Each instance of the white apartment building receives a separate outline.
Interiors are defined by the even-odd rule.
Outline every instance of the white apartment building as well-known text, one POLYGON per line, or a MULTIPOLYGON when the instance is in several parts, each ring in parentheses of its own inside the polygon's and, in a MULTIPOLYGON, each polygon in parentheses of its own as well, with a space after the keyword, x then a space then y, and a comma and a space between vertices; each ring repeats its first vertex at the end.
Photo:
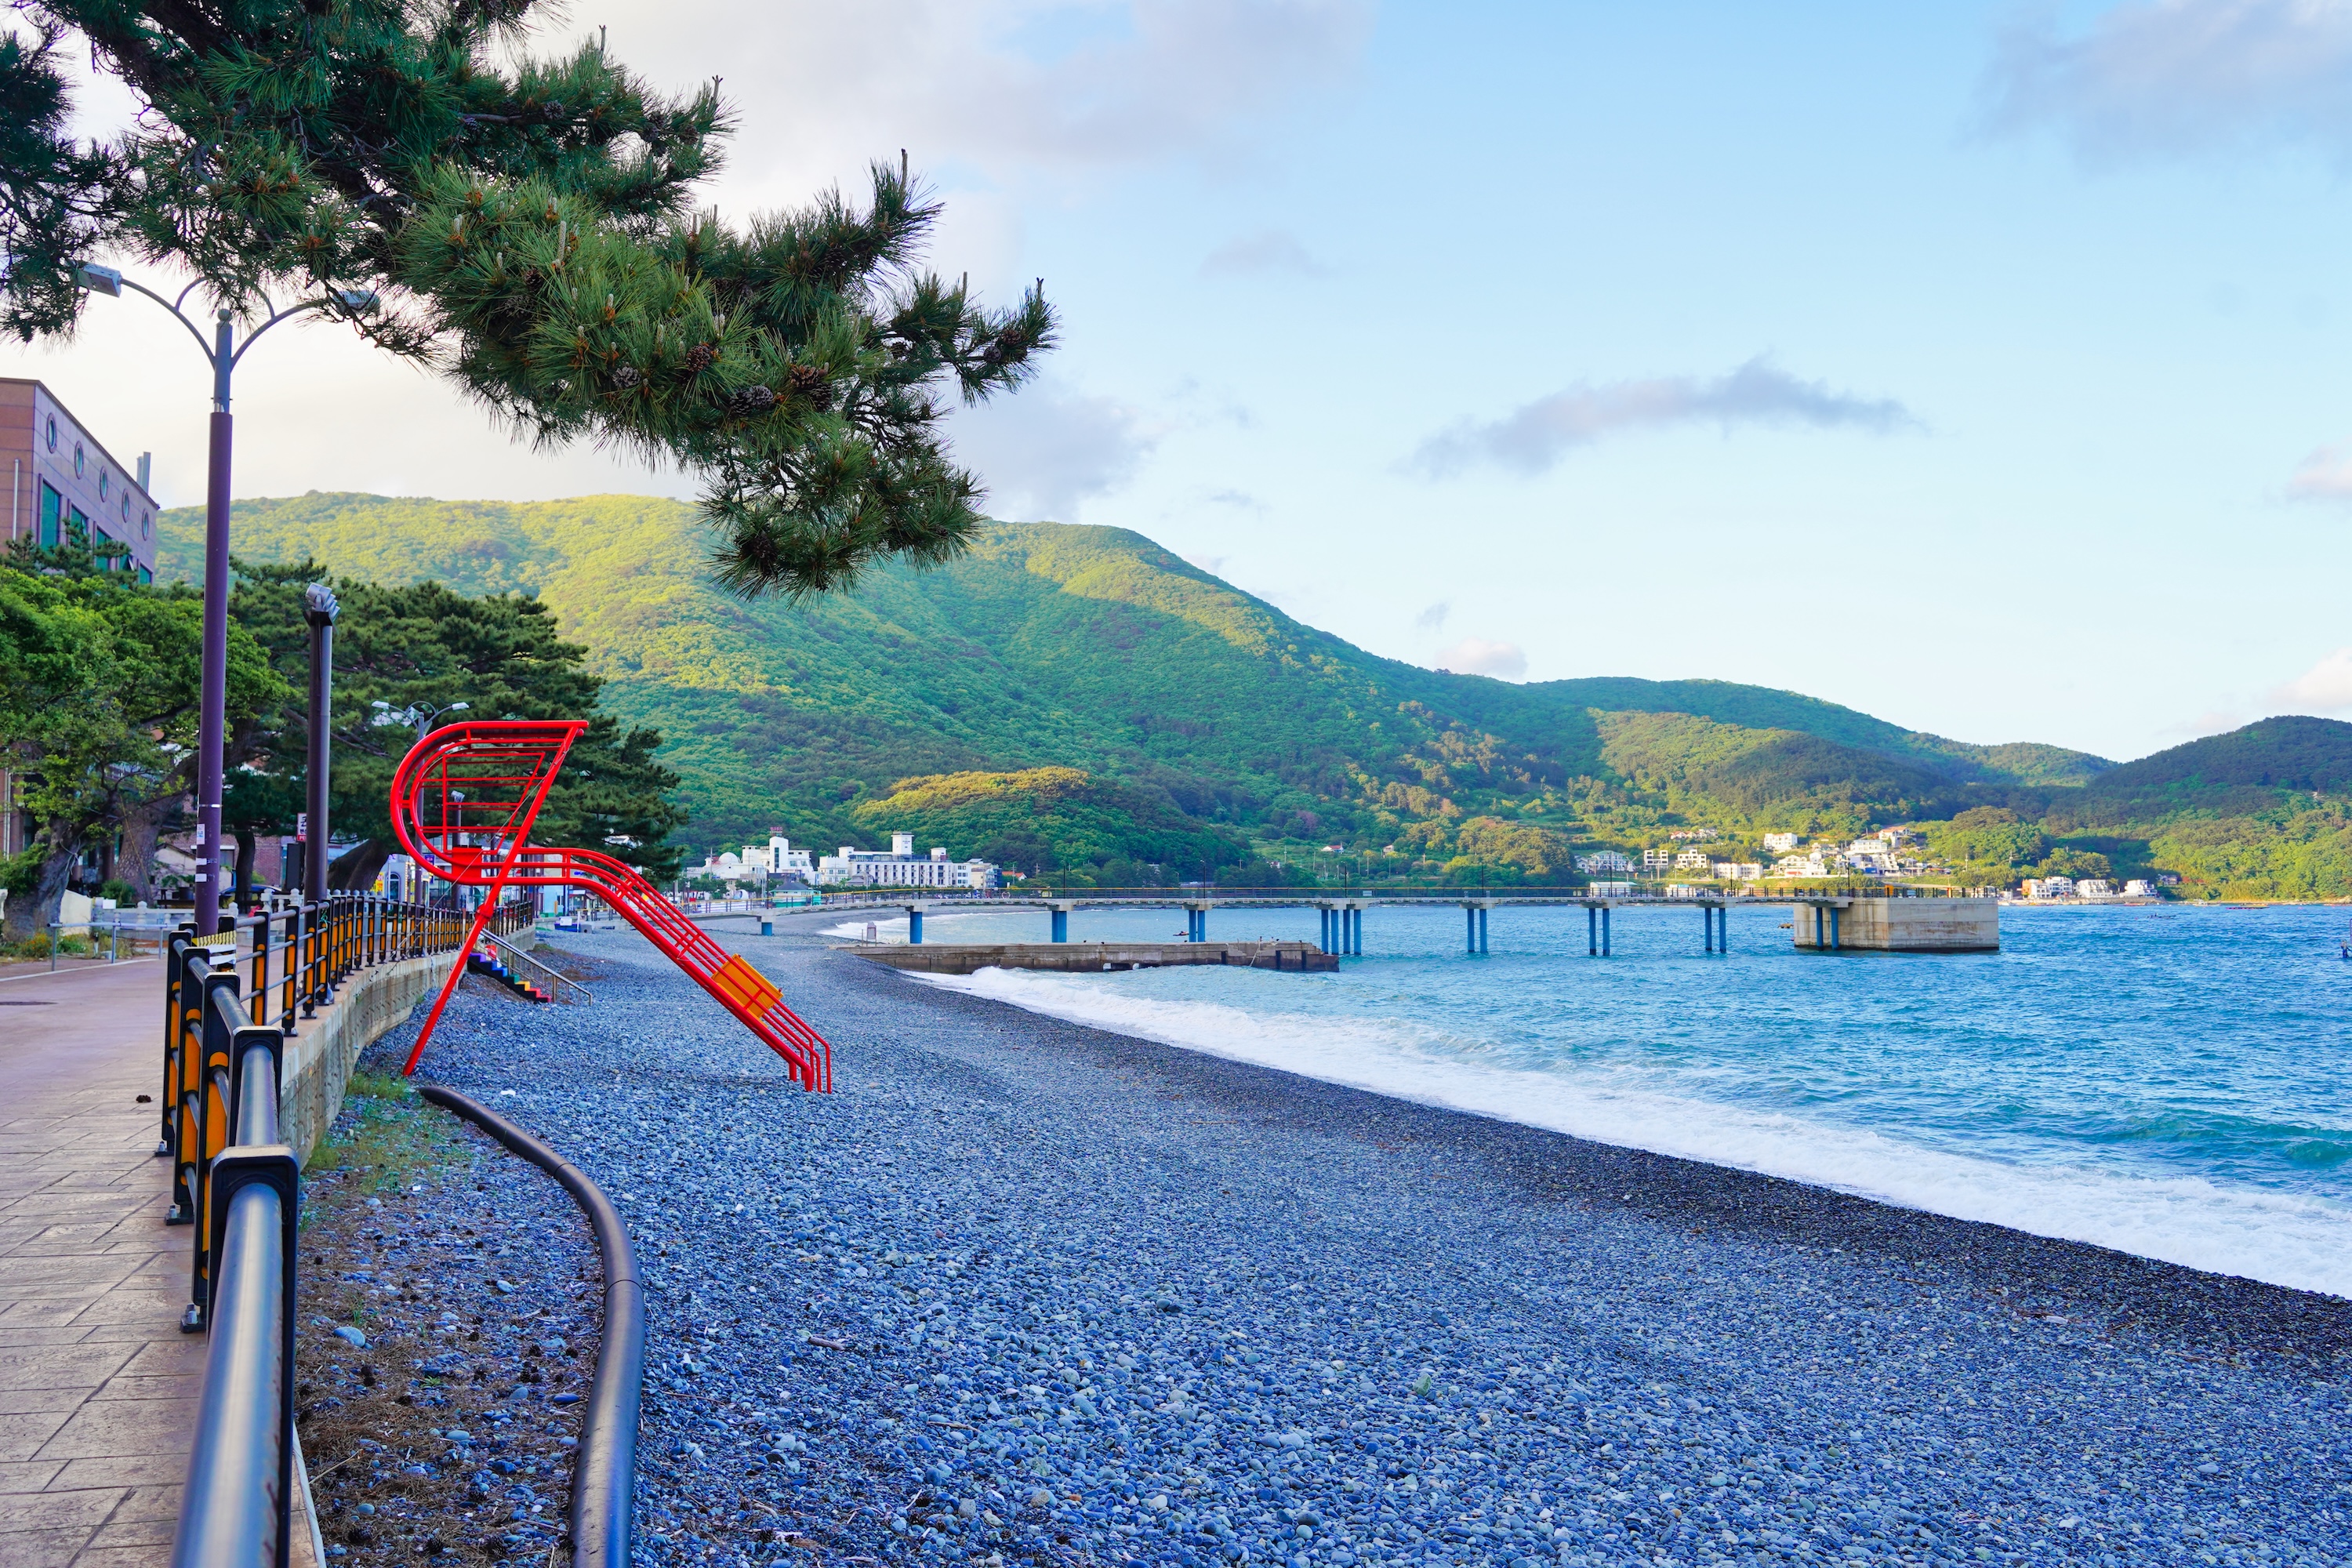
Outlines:
POLYGON ((912 834, 894 833, 890 851, 863 850, 845 844, 837 854, 821 858, 816 866, 816 881, 826 886, 908 887, 939 889, 993 889, 1001 882, 999 868, 993 864, 976 858, 960 862, 950 860, 945 847, 933 847, 927 857, 916 857, 912 834))
POLYGON ((2155 884, 2146 879, 2132 879, 2126 882, 2123 896, 2130 898, 2152 898, 2158 896, 2158 890, 2155 884))
POLYGON ((1675 855, 1673 861, 1674 869, 1706 871, 1710 866, 1710 858, 1704 850, 1685 849, 1675 855))
POLYGON ((1646 848, 1642 853, 1642 865, 1644 871, 1664 872, 1673 867, 1675 856, 1673 850, 1665 848, 1646 848))
POLYGON ((1731 880, 1755 880, 1763 878, 1765 868, 1759 863, 1737 863, 1718 860, 1711 865, 1712 873, 1717 879, 1731 880))
POLYGON ((2050 878, 2026 879, 2021 885, 2027 899, 2056 899, 2076 896, 2076 884, 2073 879, 2062 876, 2054 876, 2050 878))
POLYGON ((1795 833, 1775 833, 1765 835, 1762 839, 1763 847, 1769 852, 1779 856, 1785 856, 1792 853, 1802 841, 1802 836, 1795 833))
POLYGON ((1633 861, 1622 852, 1613 850, 1603 850, 1575 856, 1576 869, 1588 872, 1628 872, 1634 868, 1633 861))
POLYGON ((1777 878, 1812 879, 1827 878, 1834 874, 1833 868, 1827 865, 1818 854, 1807 856, 1788 855, 1776 861, 1772 875, 1777 878))
POLYGON ((815 879, 810 854, 806 849, 794 849, 787 837, 773 835, 765 845, 746 845, 740 854, 730 851, 710 858, 687 874, 690 877, 709 877, 730 883, 772 879, 796 879, 810 883, 815 879))
POLYGON ((2113 882, 2104 879, 2085 879, 2075 883, 2075 896, 2088 900, 2102 900, 2114 898, 2118 896, 2113 882))

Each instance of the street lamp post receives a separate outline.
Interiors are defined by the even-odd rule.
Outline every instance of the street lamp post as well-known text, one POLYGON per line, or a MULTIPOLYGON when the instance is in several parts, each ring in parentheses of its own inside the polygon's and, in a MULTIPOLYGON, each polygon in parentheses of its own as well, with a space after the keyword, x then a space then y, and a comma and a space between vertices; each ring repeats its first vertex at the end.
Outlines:
POLYGON ((211 342, 181 308, 197 285, 193 282, 173 300, 110 268, 84 262, 74 268, 74 281, 85 290, 118 298, 128 288, 160 303, 191 332, 215 374, 209 434, 197 780, 197 827, 199 867, 195 893, 194 927, 199 937, 215 933, 219 918, 229 552, 230 485, 233 432, 230 401, 232 374, 238 361, 262 331, 304 310, 339 306, 355 313, 373 308, 378 299, 371 289, 334 289, 329 297, 303 301, 274 312, 236 344, 234 312, 225 305, 216 310, 211 342))
POLYGON ((309 700, 306 837, 304 868, 304 898, 313 905, 323 903, 328 892, 329 820, 333 626, 340 605, 327 583, 312 583, 305 591, 305 617, 310 632, 309 700))

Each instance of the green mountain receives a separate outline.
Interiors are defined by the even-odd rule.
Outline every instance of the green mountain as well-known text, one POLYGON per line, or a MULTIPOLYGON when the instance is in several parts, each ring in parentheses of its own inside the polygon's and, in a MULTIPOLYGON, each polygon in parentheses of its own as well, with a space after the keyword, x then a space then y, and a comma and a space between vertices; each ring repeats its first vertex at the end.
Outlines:
MULTIPOLYGON (((1385 660, 1307 626, 1127 531, 1049 524, 1000 524, 968 555, 938 570, 885 569, 853 595, 803 604, 738 601, 708 582, 700 524, 686 504, 635 496, 510 505, 319 493, 236 504, 233 530, 240 560, 319 560, 340 576, 395 583, 431 577, 467 594, 536 593, 589 653, 610 711, 664 731, 663 762, 683 774, 697 848, 739 844, 780 828, 803 843, 871 842, 892 829, 1009 863, 1112 880, 1197 874, 1253 858, 1315 865, 1318 846, 1339 843, 1420 874, 1559 875, 1572 846, 1643 847, 1694 823, 1718 829, 1726 856, 1773 829, 1843 836, 1870 825, 1991 813, 2031 824, 2110 801, 2116 812, 2069 818, 2042 835, 2047 851, 2152 864, 2139 801, 2164 821, 2204 812, 2255 765, 2183 777, 2162 792, 2100 758, 2036 743, 1980 746, 1914 731, 1800 694, 1721 682, 1601 678, 1517 685, 1385 660), (2090 849, 2074 842, 2084 835, 2139 848, 2090 849)), ((163 570, 188 575, 201 535, 193 509, 163 517, 163 570)), ((2253 753, 2286 743, 2257 736, 2253 753)))

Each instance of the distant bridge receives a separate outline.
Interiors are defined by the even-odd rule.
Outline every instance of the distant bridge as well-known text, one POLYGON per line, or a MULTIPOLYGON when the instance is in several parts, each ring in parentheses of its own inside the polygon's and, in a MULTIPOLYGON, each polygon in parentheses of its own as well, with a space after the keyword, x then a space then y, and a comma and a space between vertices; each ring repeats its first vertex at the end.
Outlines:
POLYGON ((908 916, 909 942, 921 943, 927 912, 994 909, 1042 910, 1049 916, 1052 943, 1068 943, 1068 915, 1076 909, 1180 909, 1188 912, 1187 941, 1205 942, 1207 916, 1213 910, 1314 908, 1321 917, 1321 949, 1343 956, 1362 956, 1364 912, 1385 906, 1454 906, 1465 913, 1465 953, 1487 952, 1487 912, 1498 908, 1583 907, 1588 913, 1588 954, 1610 956, 1612 911, 1622 908, 1696 909, 1702 913, 1704 952, 1727 952, 1727 917, 1732 908, 1787 906, 1802 912, 1793 925, 1796 946, 1822 950, 1982 951, 1998 947, 1996 902, 1952 889, 1897 887, 1820 890, 1668 892, 1663 883, 1622 893, 1538 888, 1509 891, 1432 889, 1339 893, 1311 889, 1107 889, 1067 893, 883 889, 826 893, 818 905, 708 909, 688 914, 698 921, 755 918, 769 935, 777 911, 887 910, 908 916))

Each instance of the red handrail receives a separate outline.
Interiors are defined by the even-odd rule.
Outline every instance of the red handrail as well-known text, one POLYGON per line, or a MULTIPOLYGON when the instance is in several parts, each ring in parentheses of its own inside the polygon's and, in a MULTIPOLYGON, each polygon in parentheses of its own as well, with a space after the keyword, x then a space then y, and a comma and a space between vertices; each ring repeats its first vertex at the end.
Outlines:
MULTIPOLYGON (((494 889, 483 901, 487 912, 505 888, 569 887, 589 889, 611 905, 787 1063, 792 1078, 806 1089, 831 1089, 829 1043, 782 1003, 778 987, 738 955, 730 955, 626 863, 595 850, 529 845, 528 834, 571 745, 587 726, 580 721, 499 721, 459 723, 436 731, 420 740, 399 765, 392 789, 392 821, 400 843, 424 871, 453 882, 494 889)), ((413 1073, 478 931, 468 939, 404 1069, 413 1073)))

